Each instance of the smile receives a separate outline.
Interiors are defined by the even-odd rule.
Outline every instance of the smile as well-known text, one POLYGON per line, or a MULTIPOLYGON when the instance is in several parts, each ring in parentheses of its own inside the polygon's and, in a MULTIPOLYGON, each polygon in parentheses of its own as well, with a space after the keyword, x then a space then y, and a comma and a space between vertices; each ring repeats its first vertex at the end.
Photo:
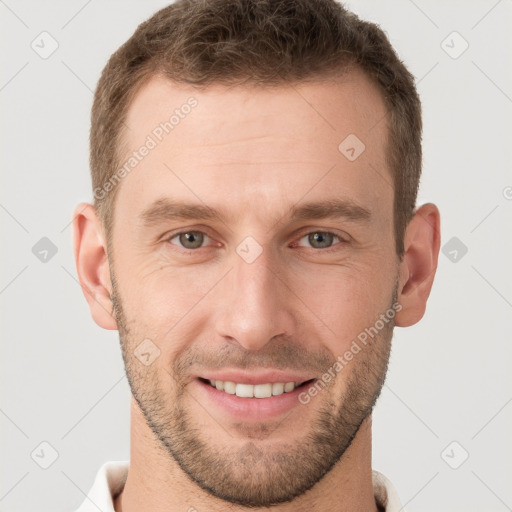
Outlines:
POLYGON ((207 381, 213 387, 220 391, 243 398, 267 398, 280 395, 294 391, 298 387, 310 382, 311 381, 295 382, 281 382, 257 384, 252 384, 238 383, 230 381, 214 380, 211 379, 207 381))

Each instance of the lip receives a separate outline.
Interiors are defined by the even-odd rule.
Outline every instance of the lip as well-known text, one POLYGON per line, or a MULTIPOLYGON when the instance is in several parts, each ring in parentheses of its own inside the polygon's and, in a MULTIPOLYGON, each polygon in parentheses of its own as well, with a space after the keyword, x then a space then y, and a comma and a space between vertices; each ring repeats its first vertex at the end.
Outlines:
MULTIPOLYGON (((201 404, 207 409, 212 409, 212 416, 224 418, 228 420, 240 422, 261 422, 271 420, 290 413, 296 406, 304 407, 299 400, 299 395, 313 383, 305 384, 289 392, 266 398, 243 398, 216 389, 208 382, 201 380, 207 376, 193 380, 191 384, 196 388, 201 404)), ((252 375, 252 382, 248 381, 248 376, 242 378, 238 373, 238 380, 231 378, 232 374, 225 375, 223 371, 222 375, 226 381, 230 380, 234 382, 252 384, 276 382, 301 382, 307 379, 301 376, 286 374, 289 380, 281 380, 285 374, 281 374, 276 378, 269 378, 269 374, 263 376, 263 382, 260 375, 252 375)), ((211 380, 224 380, 218 373, 211 380)))
POLYGON ((286 372, 278 370, 265 370, 256 372, 252 372, 237 370, 222 370, 224 371, 212 372, 205 372, 197 376, 198 377, 207 380, 220 380, 225 382, 227 381, 244 384, 250 384, 255 385, 259 384, 297 382, 304 382, 315 378, 315 376, 290 372, 286 372))

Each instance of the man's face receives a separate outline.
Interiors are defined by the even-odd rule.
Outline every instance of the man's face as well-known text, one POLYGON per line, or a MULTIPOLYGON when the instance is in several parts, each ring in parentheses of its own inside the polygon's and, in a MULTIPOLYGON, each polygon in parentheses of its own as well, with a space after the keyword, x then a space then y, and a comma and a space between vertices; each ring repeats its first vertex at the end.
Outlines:
POLYGON ((385 162, 386 136, 385 107, 378 91, 361 73, 353 72, 335 83, 316 83, 270 88, 212 86, 202 91, 155 77, 139 91, 129 111, 124 143, 125 161, 150 139, 157 143, 121 182, 117 197, 110 259, 115 309, 131 391, 164 450, 195 482, 215 496, 241 505, 264 506, 291 500, 313 486, 340 460, 377 398, 385 378, 394 321, 376 322, 395 302, 399 263, 394 248, 392 178, 385 162), (349 362, 345 356, 360 333, 372 327, 372 333, 349 362), (183 208, 177 217, 177 205, 194 205, 220 216, 186 217, 197 210, 183 208), (167 135, 161 126, 177 108, 179 120, 167 135), (319 216, 320 208, 301 208, 313 203, 334 207, 335 215, 319 216), (285 393, 282 384, 306 382, 285 393), (330 368, 335 377, 326 384, 322 377, 330 368), (354 160, 363 146, 356 145, 354 135, 364 143, 366 149, 354 160), (195 107, 180 108, 193 96, 195 107), (252 392, 265 398, 237 396, 252 392), (316 396, 308 391, 318 383, 316 396), (334 363, 343 360, 341 371, 334 363))

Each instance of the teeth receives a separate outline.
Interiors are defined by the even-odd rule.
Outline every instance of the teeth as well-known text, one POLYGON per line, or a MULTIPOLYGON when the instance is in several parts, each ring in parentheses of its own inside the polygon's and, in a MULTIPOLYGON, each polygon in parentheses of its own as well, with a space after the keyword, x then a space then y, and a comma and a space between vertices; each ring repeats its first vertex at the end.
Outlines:
POLYGON ((254 385, 254 397, 257 398, 267 398, 271 396, 272 396, 272 384, 261 384, 257 385, 254 385))
POLYGON ((289 382, 284 385, 284 392, 288 392, 292 391, 295 387, 295 383, 293 382, 289 382))
POLYGON ((272 386, 272 395, 274 395, 276 396, 284 393, 284 389, 285 385, 282 383, 274 383, 272 386))
POLYGON ((267 398, 272 396, 276 396, 293 391, 296 387, 300 386, 303 382, 271 383, 259 384, 255 385, 249 384, 236 383, 228 381, 213 380, 209 380, 210 384, 218 390, 223 391, 229 394, 235 394, 239 397, 250 398, 267 398))
POLYGON ((254 395, 254 388, 255 386, 247 384, 236 384, 236 395, 239 397, 245 397, 252 398, 254 395))
POLYGON ((235 394, 236 392, 236 384, 233 382, 226 381, 225 383, 224 381, 224 391, 229 394, 235 394))

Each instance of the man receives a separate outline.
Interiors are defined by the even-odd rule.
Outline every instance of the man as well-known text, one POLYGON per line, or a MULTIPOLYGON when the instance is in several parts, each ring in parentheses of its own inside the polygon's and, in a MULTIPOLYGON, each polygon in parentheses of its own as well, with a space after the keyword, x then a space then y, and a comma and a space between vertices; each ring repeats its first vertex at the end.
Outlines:
POLYGON ((421 111, 413 80, 378 27, 358 19, 333 0, 250 1, 246 0, 181 0, 155 14, 111 57, 98 84, 92 113, 91 166, 95 203, 78 205, 74 222, 76 267, 95 323, 106 329, 118 329, 131 393, 131 463, 107 463, 101 468, 88 498, 80 509, 125 512, 258 510, 295 511, 397 511, 403 509, 389 479, 371 468, 371 413, 385 380, 394 325, 408 327, 422 319, 435 274, 440 243, 438 210, 432 203, 415 208, 421 166, 421 111))

